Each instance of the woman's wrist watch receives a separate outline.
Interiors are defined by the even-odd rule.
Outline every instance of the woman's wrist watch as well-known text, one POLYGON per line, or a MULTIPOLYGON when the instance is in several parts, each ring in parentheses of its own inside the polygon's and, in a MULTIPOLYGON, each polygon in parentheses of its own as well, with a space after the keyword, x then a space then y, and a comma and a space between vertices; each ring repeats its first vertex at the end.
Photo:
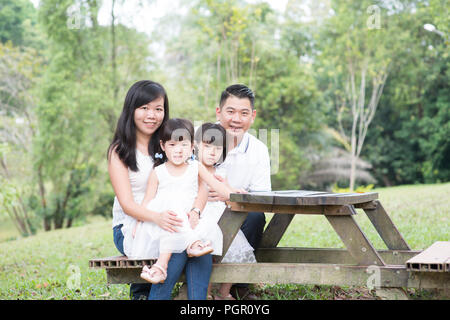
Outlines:
POLYGON ((197 212, 200 217, 201 210, 198 208, 194 207, 189 211, 193 211, 197 212))

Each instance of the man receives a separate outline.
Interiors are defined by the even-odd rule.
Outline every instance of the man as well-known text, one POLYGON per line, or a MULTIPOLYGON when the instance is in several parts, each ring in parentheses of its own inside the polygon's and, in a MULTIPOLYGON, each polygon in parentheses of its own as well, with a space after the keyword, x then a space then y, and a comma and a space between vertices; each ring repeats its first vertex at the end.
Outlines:
MULTIPOLYGON (((219 167, 225 169, 228 182, 232 188, 239 189, 244 189, 249 192, 258 191, 271 191, 270 168, 270 159, 267 146, 262 142, 248 132, 256 117, 256 110, 254 104, 254 95, 251 89, 244 85, 238 84, 227 87, 222 93, 219 105, 216 109, 216 115, 217 119, 227 132, 227 148, 228 152, 225 161, 219 167)), ((252 247, 256 250, 259 246, 265 224, 265 216, 263 212, 249 212, 247 217, 242 226, 241 229, 252 247)), ((232 294, 237 295, 241 298, 248 297, 248 284, 236 284, 232 294)), ((217 194, 211 191, 209 201, 218 200, 217 194)))

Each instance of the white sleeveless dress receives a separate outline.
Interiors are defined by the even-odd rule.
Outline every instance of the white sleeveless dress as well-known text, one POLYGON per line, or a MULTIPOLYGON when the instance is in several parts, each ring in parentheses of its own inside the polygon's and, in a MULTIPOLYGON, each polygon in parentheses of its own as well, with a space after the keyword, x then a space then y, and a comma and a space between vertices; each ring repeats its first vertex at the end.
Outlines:
POLYGON ((192 207, 198 192, 198 161, 189 161, 185 172, 180 176, 174 176, 169 173, 165 163, 160 165, 154 169, 158 179, 158 188, 155 196, 146 207, 150 210, 160 212, 170 210, 176 213, 179 218, 183 220, 183 226, 178 228, 179 232, 170 233, 162 229, 154 223, 146 221, 138 224, 134 239, 132 236, 132 232, 137 220, 133 221, 129 220, 130 224, 127 223, 125 239, 124 240, 124 251, 127 256, 134 259, 151 259, 158 258, 159 254, 164 252, 177 253, 184 251, 188 246, 199 238, 191 227, 189 223, 187 214, 192 207))
MULTIPOLYGON (((225 203, 221 201, 208 201, 200 217, 199 223, 195 230, 200 238, 205 241, 209 239, 212 241, 212 246, 214 250, 212 254, 217 255, 222 255, 223 245, 223 235, 218 223, 226 207, 225 203)), ((235 237, 221 263, 256 263, 256 261, 253 249, 246 238, 242 230, 239 230, 235 237)), ((224 170, 217 168, 215 173, 225 178, 226 174, 224 170)))

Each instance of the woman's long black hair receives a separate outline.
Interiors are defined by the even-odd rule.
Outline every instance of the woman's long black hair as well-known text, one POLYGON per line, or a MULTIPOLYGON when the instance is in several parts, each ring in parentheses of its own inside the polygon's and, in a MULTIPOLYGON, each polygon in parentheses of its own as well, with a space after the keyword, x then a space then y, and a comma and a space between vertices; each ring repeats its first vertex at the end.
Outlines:
POLYGON ((167 95, 165 89, 159 83, 148 80, 142 80, 133 84, 128 91, 125 99, 122 112, 119 118, 114 136, 112 142, 109 147, 107 157, 109 160, 112 151, 116 152, 123 163, 134 172, 138 171, 136 160, 136 128, 134 120, 134 113, 136 109, 152 101, 161 97, 164 99, 164 117, 161 126, 153 133, 148 146, 148 151, 150 156, 155 160, 155 153, 162 153, 159 142, 159 137, 160 129, 169 118, 169 104, 167 95))

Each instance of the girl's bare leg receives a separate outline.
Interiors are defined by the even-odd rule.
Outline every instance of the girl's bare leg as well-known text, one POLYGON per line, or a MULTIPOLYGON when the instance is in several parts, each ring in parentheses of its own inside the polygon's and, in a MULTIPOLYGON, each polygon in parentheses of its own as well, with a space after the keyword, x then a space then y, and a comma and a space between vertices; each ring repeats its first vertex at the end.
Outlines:
POLYGON ((168 264, 169 261, 171 257, 171 253, 160 253, 160 255, 156 262, 156 264, 160 265, 160 266, 166 270, 167 270, 168 264))

